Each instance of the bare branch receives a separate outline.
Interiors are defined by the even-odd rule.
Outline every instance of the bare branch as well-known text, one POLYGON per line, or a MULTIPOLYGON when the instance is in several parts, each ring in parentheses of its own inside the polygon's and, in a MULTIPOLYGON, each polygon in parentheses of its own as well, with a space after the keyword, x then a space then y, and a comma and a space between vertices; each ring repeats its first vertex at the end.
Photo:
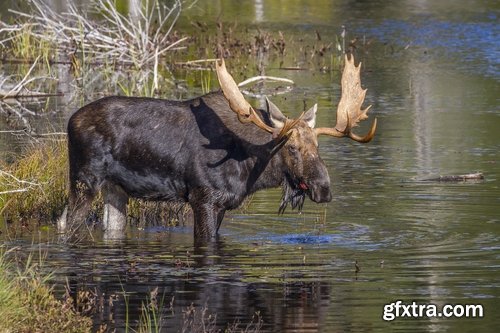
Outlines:
POLYGON ((242 87, 250 83, 257 81, 262 81, 266 80, 278 82, 283 82, 291 84, 294 84, 294 81, 289 79, 271 76, 261 76, 263 75, 259 76, 252 77, 239 83, 238 86, 238 87, 242 87))
POLYGON ((5 179, 3 181, 7 182, 10 186, 15 187, 19 186, 18 188, 14 188, 9 190, 5 190, 0 192, 0 195, 17 193, 26 192, 36 187, 41 187, 41 184, 28 181, 19 179, 15 176, 10 173, 6 172, 7 171, 0 170, 0 178, 4 178, 5 179))

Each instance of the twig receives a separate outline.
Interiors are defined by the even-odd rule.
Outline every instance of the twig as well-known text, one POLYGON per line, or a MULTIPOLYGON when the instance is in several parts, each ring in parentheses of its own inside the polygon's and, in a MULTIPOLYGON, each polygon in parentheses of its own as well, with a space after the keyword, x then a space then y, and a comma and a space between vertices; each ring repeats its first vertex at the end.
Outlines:
MULTIPOLYGON (((10 105, 6 103, 1 103, 0 105, 0 109, 1 107, 5 107, 8 108, 10 112, 14 113, 23 123, 26 129, 27 128, 31 133, 32 128, 30 123, 22 113, 15 108, 10 105)), ((22 106, 18 101, 16 101, 18 105, 21 109, 27 109, 22 106)))
POLYGON ((2 170, 0 170, 0 175, 2 175, 12 179, 18 183, 25 184, 27 184, 31 186, 40 186, 40 184, 27 181, 18 179, 17 177, 9 173, 2 170))
POLYGON ((60 92, 56 93, 52 93, 32 92, 24 94, 18 93, 20 94, 13 95, 3 94, 0 90, 0 99, 16 99, 35 98, 39 98, 54 97, 63 96, 64 94, 60 92))
POLYGON ((429 181, 448 182, 457 182, 471 180, 483 180, 485 176, 481 173, 469 173, 471 174, 455 175, 447 175, 441 176, 434 178, 425 179, 422 181, 429 181))
MULTIPOLYGON (((180 66, 185 66, 187 67, 195 65, 202 64, 200 63, 214 62, 218 60, 217 58, 210 58, 208 59, 202 59, 194 60, 183 62, 175 62, 175 65, 180 66)), ((211 69, 208 67, 206 67, 206 69, 211 69)), ((196 68, 198 68, 197 66, 196 68)))
POLYGON ((65 136, 68 134, 65 132, 52 132, 50 133, 46 133, 36 134, 35 136, 41 137, 48 136, 65 136))
POLYGON ((10 190, 2 191, 1 190, 0 195, 9 194, 20 193, 29 191, 32 188, 30 187, 26 188, 25 188, 10 190))
POLYGON ((28 79, 29 76, 40 58, 40 56, 38 56, 33 63, 27 73, 20 82, 9 91, 2 96, 1 95, 2 99, 3 99, 17 95, 22 88, 26 86, 26 84, 34 80, 32 77, 32 79, 28 79))
POLYGON ((9 194, 19 193, 26 192, 34 188, 34 187, 38 187, 42 186, 40 184, 24 180, 19 179, 15 176, 9 173, 2 170, 0 170, 0 176, 2 176, 6 178, 9 178, 14 181, 18 184, 27 185, 27 187, 13 189, 11 190, 0 191, 0 195, 9 194))
POLYGON ((260 75, 262 76, 256 76, 243 81, 238 84, 238 87, 242 87, 248 84, 253 82, 260 81, 268 80, 276 82, 284 82, 292 84, 295 82, 289 79, 271 76, 264 76, 260 75))
POLYGON ((248 90, 241 90, 241 93, 247 96, 249 96, 255 98, 262 98, 265 96, 275 96, 285 94, 293 90, 293 87, 289 86, 285 86, 282 90, 274 90, 273 92, 269 93, 258 93, 252 92, 248 90))
POLYGON ((25 130, 0 130, 0 133, 16 134, 17 133, 25 133, 25 130))

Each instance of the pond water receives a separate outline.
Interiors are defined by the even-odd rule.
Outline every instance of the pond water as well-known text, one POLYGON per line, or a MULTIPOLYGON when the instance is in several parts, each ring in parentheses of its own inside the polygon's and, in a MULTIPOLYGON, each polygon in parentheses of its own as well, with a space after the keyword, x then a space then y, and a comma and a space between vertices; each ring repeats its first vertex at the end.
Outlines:
MULTIPOLYGON (((96 316, 96 325, 106 323, 110 329, 124 332, 127 320, 133 324, 139 319, 141 305, 156 287, 165 304, 164 332, 181 331, 188 317, 187 308, 194 304, 198 324, 204 320, 222 331, 228 324, 239 323, 243 329, 259 315, 265 332, 385 332, 389 331, 442 332, 496 332, 499 326, 500 288, 500 47, 499 4, 495 1, 290 1, 199 1, 182 15, 178 30, 196 34, 191 22, 198 21, 213 25, 218 17, 229 26, 255 34, 256 27, 275 33, 280 30, 288 38, 334 42, 344 24, 349 38, 371 44, 357 54, 363 62, 362 83, 368 90, 365 105, 372 104, 371 118, 377 116, 379 125, 375 139, 367 145, 321 137, 320 152, 329 169, 334 195, 332 203, 319 205, 307 201, 302 214, 290 211, 280 217, 277 212, 281 194, 280 189, 258 192, 245 210, 228 213, 221 226, 221 241, 208 247, 193 247, 192 226, 164 228, 129 229, 126 241, 112 244, 101 241, 71 247, 55 243, 52 232, 41 231, 40 236, 3 240, 10 246, 47 251, 47 269, 55 271, 56 291, 62 292, 67 280, 71 288, 96 290, 105 310, 96 316), (424 304, 481 304, 484 309, 484 318, 396 318, 392 321, 383 321, 384 305, 399 300, 424 304), (482 171, 485 180, 449 183, 423 180, 441 175, 457 175, 482 171)), ((317 101, 320 127, 334 123, 334 110, 339 97, 339 71, 321 71, 324 60, 310 61, 309 70, 282 70, 278 62, 291 67, 308 61, 304 51, 289 49, 284 59, 268 58, 266 73, 295 80, 294 92, 274 97, 273 101, 294 116, 317 101)), ((8 152, 17 140, 2 134, 1 147, 8 152)), ((255 75, 255 59, 250 56, 247 76, 255 75)), ((188 95, 199 95, 201 84, 197 84, 188 95)), ((63 101, 53 101, 55 107, 66 108, 63 101)))

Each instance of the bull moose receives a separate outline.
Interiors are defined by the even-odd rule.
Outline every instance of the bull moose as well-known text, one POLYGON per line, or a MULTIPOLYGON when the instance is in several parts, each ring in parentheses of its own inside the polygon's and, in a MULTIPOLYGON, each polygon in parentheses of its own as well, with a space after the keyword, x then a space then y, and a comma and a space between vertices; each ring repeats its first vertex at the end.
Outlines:
POLYGON ((361 88, 360 65, 355 66, 353 57, 346 56, 341 84, 342 92, 337 111, 336 126, 327 128, 315 128, 317 104, 296 119, 289 119, 267 98, 267 110, 256 110, 246 101, 226 68, 223 59, 216 61, 216 70, 221 90, 186 101, 131 97, 105 97, 80 108, 70 119, 68 125, 69 176, 70 181, 69 204, 59 223, 60 231, 67 234, 75 232, 86 219, 95 195, 101 190, 104 201, 103 229, 111 235, 120 235, 126 227, 127 203, 129 197, 163 201, 189 203, 193 211, 195 240, 210 240, 215 238, 226 211, 237 208, 247 196, 261 189, 283 186, 283 196, 279 211, 283 211, 288 205, 301 208, 306 196, 316 203, 330 202, 332 198, 328 171, 318 152, 318 136, 348 137, 359 142, 368 142, 373 138, 376 127, 376 118, 365 136, 357 136, 350 130, 366 117, 369 108, 361 109, 367 91, 361 88))

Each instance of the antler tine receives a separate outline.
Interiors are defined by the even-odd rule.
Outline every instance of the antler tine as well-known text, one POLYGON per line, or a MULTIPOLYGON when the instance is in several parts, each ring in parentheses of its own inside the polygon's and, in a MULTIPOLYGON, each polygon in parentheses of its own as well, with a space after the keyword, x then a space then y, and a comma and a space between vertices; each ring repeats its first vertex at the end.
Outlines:
POLYGON ((287 120, 282 128, 274 128, 266 124, 257 113, 254 109, 245 99, 231 75, 227 71, 224 59, 222 58, 216 61, 216 71, 219 83, 226 99, 229 103, 230 107, 237 115, 240 122, 245 123, 253 123, 258 127, 268 132, 273 134, 273 138, 279 141, 289 136, 291 131, 302 117, 302 116, 297 119, 287 120))
POLYGON ((337 120, 334 128, 316 128, 316 135, 328 135, 336 137, 348 137, 356 141, 364 143, 371 141, 375 133, 377 123, 375 118, 368 133, 362 137, 351 132, 352 128, 357 126, 359 122, 367 118, 367 113, 371 107, 371 105, 364 109, 361 109, 366 93, 367 89, 362 89, 361 84, 360 75, 361 63, 356 67, 354 63, 354 55, 350 59, 346 54, 345 59, 345 65, 341 81, 342 92, 340 101, 337 108, 337 120))

